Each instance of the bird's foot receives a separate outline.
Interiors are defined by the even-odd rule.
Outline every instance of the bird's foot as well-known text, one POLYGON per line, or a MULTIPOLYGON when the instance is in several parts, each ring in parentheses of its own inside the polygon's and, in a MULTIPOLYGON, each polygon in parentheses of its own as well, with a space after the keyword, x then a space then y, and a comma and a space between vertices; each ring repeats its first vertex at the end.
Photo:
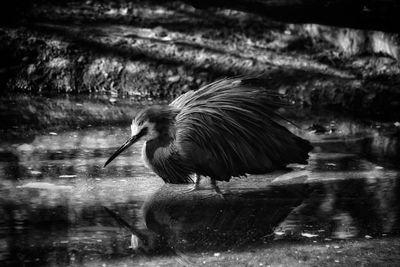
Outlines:
POLYGON ((224 194, 216 184, 212 183, 212 187, 215 192, 224 200, 226 200, 225 193, 224 194))
MULTIPOLYGON (((207 187, 203 187, 199 185, 201 184, 195 183, 188 188, 183 190, 182 192, 186 194, 187 193, 189 193, 204 190, 209 190, 211 189, 207 187)), ((226 193, 222 192, 216 183, 212 183, 211 186, 212 186, 212 190, 216 193, 223 199, 226 200, 226 198, 225 196, 230 193, 226 193)), ((211 198, 211 195, 210 196, 211 198)))
POLYGON ((202 189, 199 184, 194 184, 189 187, 191 188, 186 189, 182 192, 187 193, 188 193, 197 191, 202 190, 202 189))

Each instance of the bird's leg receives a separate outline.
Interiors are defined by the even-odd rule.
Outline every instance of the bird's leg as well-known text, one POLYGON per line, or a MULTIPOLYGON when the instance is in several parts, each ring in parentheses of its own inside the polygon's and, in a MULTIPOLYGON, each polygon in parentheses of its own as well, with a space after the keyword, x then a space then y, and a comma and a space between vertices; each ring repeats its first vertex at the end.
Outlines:
POLYGON ((212 187, 215 191, 217 193, 222 196, 223 196, 223 194, 218 186, 216 181, 215 179, 211 179, 211 185, 212 187))
POLYGON ((197 190, 200 184, 201 179, 201 175, 200 174, 196 174, 195 188, 197 188, 197 190))

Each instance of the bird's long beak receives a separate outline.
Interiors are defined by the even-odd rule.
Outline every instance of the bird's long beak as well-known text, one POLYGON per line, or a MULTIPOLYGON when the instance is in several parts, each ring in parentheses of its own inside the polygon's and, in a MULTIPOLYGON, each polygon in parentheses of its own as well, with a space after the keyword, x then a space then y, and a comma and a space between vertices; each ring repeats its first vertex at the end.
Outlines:
POLYGON ((121 153, 126 149, 132 145, 139 140, 142 136, 146 134, 146 130, 144 129, 142 129, 138 134, 134 135, 127 140, 118 150, 114 152, 112 156, 107 160, 103 167, 105 167, 114 159, 121 153))

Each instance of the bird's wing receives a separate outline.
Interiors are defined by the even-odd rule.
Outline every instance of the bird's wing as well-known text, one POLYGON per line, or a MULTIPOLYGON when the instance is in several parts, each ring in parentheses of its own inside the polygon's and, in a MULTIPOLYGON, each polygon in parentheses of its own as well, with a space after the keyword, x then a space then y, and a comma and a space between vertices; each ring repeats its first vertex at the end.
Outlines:
POLYGON ((204 169, 204 174, 219 180, 227 180, 232 176, 237 176, 249 173, 264 173, 269 170, 292 163, 305 163, 308 157, 308 153, 311 149, 309 142, 296 136, 274 121, 281 116, 274 111, 279 107, 290 106, 289 102, 285 101, 284 97, 276 92, 264 88, 262 80, 255 78, 231 78, 215 82, 196 91, 191 91, 176 99, 170 105, 180 110, 176 118, 175 126, 176 132, 176 139, 175 144, 184 158, 191 160, 197 169, 204 169))

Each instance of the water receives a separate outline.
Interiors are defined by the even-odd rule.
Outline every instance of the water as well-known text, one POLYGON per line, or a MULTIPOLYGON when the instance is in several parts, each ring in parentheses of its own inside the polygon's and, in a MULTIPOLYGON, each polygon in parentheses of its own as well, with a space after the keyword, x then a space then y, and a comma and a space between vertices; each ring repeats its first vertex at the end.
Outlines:
MULTIPOLYGON (((397 235, 400 230, 400 189, 398 164, 399 156, 399 128, 391 124, 358 123, 347 119, 327 124, 327 132, 321 134, 293 129, 312 141, 315 147, 308 166, 293 165, 294 172, 281 172, 233 180, 229 183, 220 183, 221 190, 227 193, 225 200, 211 190, 206 179, 202 185, 205 190, 188 193, 189 185, 164 185, 162 180, 145 168, 141 160, 141 142, 118 157, 106 168, 101 168, 105 161, 129 135, 128 128, 95 128, 84 130, 38 135, 28 142, 2 143, 0 151, 0 261, 6 264, 59 266, 70 265, 134 264, 143 263, 146 259, 131 250, 131 234, 124 229, 104 210, 104 206, 116 212, 145 235, 152 242, 153 250, 149 255, 157 255, 160 247, 174 247, 189 253, 212 252, 223 243, 226 249, 257 246, 261 243, 272 244, 281 240, 316 240, 387 237, 397 235)), ((307 128, 312 122, 303 122, 301 128, 307 128)))

